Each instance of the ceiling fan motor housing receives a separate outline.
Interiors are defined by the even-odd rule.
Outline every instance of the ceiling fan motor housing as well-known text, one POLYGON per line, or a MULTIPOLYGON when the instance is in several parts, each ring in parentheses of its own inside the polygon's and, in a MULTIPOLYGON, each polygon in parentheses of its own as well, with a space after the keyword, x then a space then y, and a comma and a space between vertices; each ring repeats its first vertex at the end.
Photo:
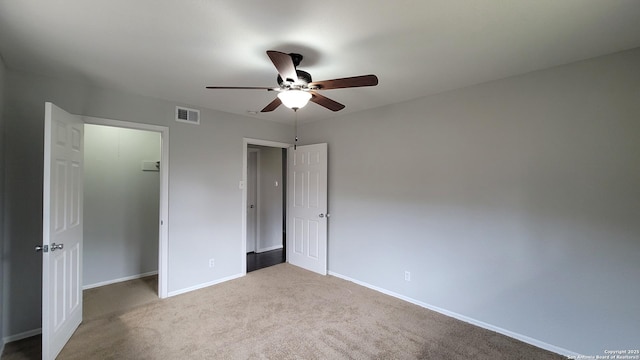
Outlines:
POLYGON ((295 83, 287 83, 287 85, 279 74, 277 77, 277 83, 278 83, 280 87, 288 87, 292 85, 301 85, 305 86, 310 83, 312 82, 312 78, 310 74, 308 72, 301 70, 296 70, 297 75, 298 79, 295 83))

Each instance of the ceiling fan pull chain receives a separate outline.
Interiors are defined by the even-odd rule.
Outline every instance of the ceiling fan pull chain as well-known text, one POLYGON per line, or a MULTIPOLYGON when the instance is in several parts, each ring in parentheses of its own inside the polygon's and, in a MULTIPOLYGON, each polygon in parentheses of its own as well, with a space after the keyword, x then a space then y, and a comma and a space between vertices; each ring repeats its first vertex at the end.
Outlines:
POLYGON ((297 148, 298 137, 297 128, 297 117, 298 117, 297 113, 297 109, 293 108, 295 114, 294 121, 294 129, 295 135, 294 148, 294 152, 297 148))

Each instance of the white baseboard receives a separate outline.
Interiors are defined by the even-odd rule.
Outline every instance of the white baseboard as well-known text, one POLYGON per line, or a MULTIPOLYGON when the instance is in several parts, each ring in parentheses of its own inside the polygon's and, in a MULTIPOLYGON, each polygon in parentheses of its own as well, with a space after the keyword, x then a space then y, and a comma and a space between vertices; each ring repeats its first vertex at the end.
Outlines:
POLYGON ((137 279, 158 274, 158 271, 154 271, 150 272, 139 274, 111 280, 100 282, 83 286, 83 290, 91 289, 92 288, 104 286, 126 281, 137 279))
POLYGON ((283 245, 281 243, 280 245, 270 246, 272 247, 261 248, 256 251, 256 253, 260 253, 269 251, 273 250, 282 249, 283 247, 283 245))
POLYGON ((204 288, 211 286, 228 281, 245 276, 246 275, 241 273, 234 275, 230 276, 220 279, 205 283, 186 288, 174 291, 168 293, 168 297, 170 297, 186 293, 204 288))
POLYGON ((453 318, 488 330, 493 331, 543 349, 565 356, 572 358, 577 358, 581 355, 572 351, 520 334, 474 319, 451 311, 428 304, 408 297, 379 287, 357 280, 351 278, 335 272, 329 271, 328 274, 357 284, 385 294, 408 302, 453 318))
POLYGON ((42 333, 42 329, 38 328, 17 334, 8 336, 3 338, 2 341, 3 342, 2 347, 4 350, 4 345, 9 343, 31 337, 42 333))

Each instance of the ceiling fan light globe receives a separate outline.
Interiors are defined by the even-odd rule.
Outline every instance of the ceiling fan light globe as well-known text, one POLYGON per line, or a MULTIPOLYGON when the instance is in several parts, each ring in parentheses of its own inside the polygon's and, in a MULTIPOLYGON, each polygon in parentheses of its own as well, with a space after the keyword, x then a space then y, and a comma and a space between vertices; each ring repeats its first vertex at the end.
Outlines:
POLYGON ((299 109, 305 106, 311 98, 312 96, 310 92, 299 90, 289 90, 278 93, 278 97, 282 102, 285 106, 291 109, 299 109))

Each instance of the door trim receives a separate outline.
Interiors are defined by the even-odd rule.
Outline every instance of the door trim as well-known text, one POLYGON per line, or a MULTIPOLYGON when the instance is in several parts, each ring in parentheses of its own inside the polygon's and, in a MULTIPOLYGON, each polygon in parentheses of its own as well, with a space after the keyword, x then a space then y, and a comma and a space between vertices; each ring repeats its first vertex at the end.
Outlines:
MULTIPOLYGON (((244 137, 243 140, 243 151, 242 178, 240 185, 242 192, 242 205, 241 207, 242 211, 241 253, 242 257, 241 258, 241 276, 245 276, 247 272, 246 239, 247 235, 246 231, 247 221, 246 207, 247 197, 247 159, 248 145, 256 145, 287 149, 293 145, 287 143, 265 140, 244 137)), ((282 205, 286 207, 286 204, 282 205)), ((289 216, 287 212, 287 217, 289 216)))
POLYGON ((168 202, 169 188, 169 127, 147 124, 100 118, 83 116, 82 118, 86 124, 90 124, 157 132, 161 134, 160 184, 159 236, 158 273, 158 294, 159 298, 168 298, 168 246, 169 238, 168 234, 169 220, 168 202))

